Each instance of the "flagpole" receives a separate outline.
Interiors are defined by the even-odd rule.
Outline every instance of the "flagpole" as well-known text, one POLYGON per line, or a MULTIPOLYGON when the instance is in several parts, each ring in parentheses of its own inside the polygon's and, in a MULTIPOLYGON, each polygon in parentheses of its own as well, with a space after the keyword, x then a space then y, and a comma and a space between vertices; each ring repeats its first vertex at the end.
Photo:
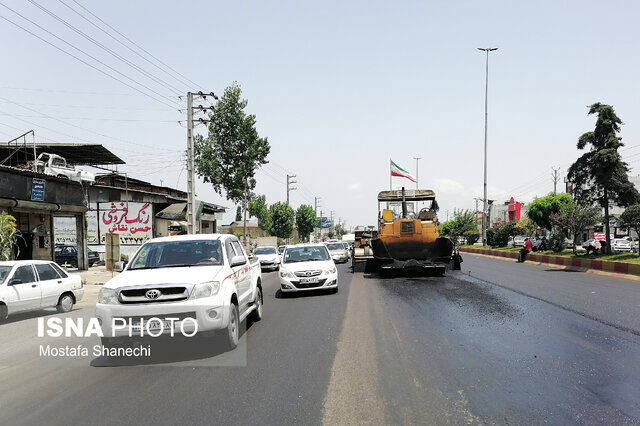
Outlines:
POLYGON ((390 178, 390 190, 392 190, 392 176, 391 169, 392 161, 390 158, 390 170, 389 174, 390 178))

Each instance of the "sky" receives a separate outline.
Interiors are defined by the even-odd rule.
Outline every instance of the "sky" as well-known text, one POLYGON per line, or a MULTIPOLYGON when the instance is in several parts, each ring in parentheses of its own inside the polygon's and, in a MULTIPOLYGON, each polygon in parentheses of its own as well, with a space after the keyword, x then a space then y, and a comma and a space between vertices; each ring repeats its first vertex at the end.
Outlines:
MULTIPOLYGON (((136 179, 186 190, 185 150, 186 146, 185 95, 188 90, 220 93, 237 81, 248 104, 245 111, 256 116, 258 133, 270 142, 269 164, 258 170, 255 193, 266 195, 268 204, 286 200, 286 175, 295 175, 297 189, 290 193, 291 206, 320 204, 318 210, 350 226, 376 224, 378 191, 390 189, 390 159, 415 175, 417 170, 419 187, 436 191, 442 221, 452 218, 455 211, 476 208, 475 198, 483 198, 486 54, 477 47, 499 47, 489 54, 487 168, 488 198, 501 203, 513 197, 526 204, 553 191, 553 169, 558 169, 560 191, 568 168, 582 153, 575 147, 580 134, 594 129, 595 117, 588 115, 588 106, 596 102, 612 105, 623 121, 621 153, 635 175, 640 174, 640 57, 638 53, 640 3, 629 1, 548 1, 526 2, 500 1, 309 1, 168 1, 0 0, 0 53, 4 63, 0 72, 0 142, 34 129, 37 142, 100 143, 127 162, 117 169, 136 179)), ((236 206, 199 179, 196 197, 229 208, 223 223, 234 220, 236 206)), ((392 178, 392 188, 416 187, 409 179, 392 178)))

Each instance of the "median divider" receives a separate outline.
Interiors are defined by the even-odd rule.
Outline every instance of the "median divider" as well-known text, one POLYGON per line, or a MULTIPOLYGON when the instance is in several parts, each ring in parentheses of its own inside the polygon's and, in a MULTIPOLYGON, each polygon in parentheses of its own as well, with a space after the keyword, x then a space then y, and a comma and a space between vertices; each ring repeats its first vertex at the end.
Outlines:
MULTIPOLYGON (((581 271, 598 272, 614 275, 619 275, 632 276, 636 279, 640 280, 640 264, 634 263, 574 257, 558 256, 546 254, 541 254, 532 252, 528 254, 527 261, 536 262, 540 264, 555 265, 562 266, 566 269, 581 271)), ((459 252, 506 258, 517 259, 519 252, 492 249, 488 248, 460 247, 459 252)))

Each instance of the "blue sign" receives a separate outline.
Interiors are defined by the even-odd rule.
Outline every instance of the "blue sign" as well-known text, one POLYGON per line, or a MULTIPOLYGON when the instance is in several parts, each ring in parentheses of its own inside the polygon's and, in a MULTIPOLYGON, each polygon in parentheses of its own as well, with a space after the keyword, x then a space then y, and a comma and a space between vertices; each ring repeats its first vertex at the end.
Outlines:
POLYGON ((33 178, 32 182, 31 197, 31 201, 44 201, 45 187, 45 181, 37 178, 33 178))
POLYGON ((327 217, 320 217, 317 219, 319 219, 318 223, 317 228, 328 229, 332 228, 333 226, 333 222, 327 217))

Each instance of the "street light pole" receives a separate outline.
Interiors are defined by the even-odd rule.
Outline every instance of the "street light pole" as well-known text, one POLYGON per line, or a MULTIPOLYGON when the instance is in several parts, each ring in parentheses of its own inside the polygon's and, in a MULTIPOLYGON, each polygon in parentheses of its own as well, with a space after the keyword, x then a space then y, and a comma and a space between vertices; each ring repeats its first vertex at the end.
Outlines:
POLYGON ((486 215, 487 211, 487 132, 488 110, 488 86, 489 52, 497 50, 497 47, 492 47, 488 48, 478 48, 478 50, 486 52, 486 71, 485 94, 485 113, 484 146, 484 193, 483 204, 482 227, 482 240, 483 246, 486 246, 487 240, 487 219, 486 215))
POLYGON ((419 189, 418 182, 418 161, 422 158, 420 157, 414 157, 414 158, 416 161, 416 189, 419 189))

